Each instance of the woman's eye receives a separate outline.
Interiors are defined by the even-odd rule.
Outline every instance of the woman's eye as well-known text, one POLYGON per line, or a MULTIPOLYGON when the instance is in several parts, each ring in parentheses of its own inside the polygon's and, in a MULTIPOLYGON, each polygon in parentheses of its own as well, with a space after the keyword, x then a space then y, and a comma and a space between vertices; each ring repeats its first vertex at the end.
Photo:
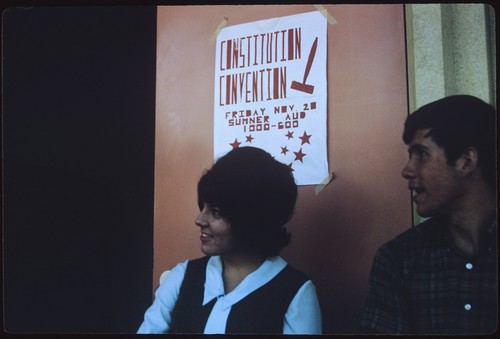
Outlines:
POLYGON ((212 215, 215 217, 221 217, 221 214, 219 209, 217 208, 212 208, 212 215))

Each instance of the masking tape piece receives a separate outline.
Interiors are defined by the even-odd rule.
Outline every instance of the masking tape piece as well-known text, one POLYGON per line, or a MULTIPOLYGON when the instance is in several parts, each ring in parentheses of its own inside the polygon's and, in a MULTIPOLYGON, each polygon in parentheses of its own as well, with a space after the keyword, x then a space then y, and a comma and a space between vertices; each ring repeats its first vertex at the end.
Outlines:
POLYGON ((314 5, 314 6, 326 19, 329 23, 333 25, 334 24, 338 22, 328 13, 328 11, 323 7, 325 6, 319 5, 314 5))
POLYGON ((212 35, 211 39, 213 40, 211 41, 216 41, 216 39, 220 32, 226 25, 228 21, 228 18, 224 17, 225 18, 221 21, 212 35))
POLYGON ((329 174, 321 183, 316 186, 315 191, 316 195, 317 195, 331 182, 334 177, 334 173, 333 172, 329 174))

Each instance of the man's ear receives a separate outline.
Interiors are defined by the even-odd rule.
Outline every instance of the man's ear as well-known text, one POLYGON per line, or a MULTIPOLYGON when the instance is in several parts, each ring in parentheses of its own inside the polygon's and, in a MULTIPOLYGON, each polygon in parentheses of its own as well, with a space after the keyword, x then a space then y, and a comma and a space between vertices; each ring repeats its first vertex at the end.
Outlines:
POLYGON ((479 155, 476 148, 472 147, 467 147, 463 152, 461 156, 457 159, 456 163, 456 167, 459 172, 465 177, 469 175, 472 172, 477 169, 478 165, 478 161, 479 155))

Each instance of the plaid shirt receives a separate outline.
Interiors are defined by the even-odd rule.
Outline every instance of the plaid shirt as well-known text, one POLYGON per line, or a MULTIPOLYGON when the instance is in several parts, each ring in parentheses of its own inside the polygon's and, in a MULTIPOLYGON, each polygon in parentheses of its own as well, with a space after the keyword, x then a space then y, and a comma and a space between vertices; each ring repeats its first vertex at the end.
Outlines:
POLYGON ((498 315, 497 304, 498 277, 497 272, 496 223, 488 230, 488 244, 481 253, 472 258, 466 256, 453 244, 448 235, 446 224, 433 218, 403 233, 380 248, 375 256, 369 280, 369 293, 361 323, 361 328, 371 333, 402 334, 488 334, 496 331, 498 315))

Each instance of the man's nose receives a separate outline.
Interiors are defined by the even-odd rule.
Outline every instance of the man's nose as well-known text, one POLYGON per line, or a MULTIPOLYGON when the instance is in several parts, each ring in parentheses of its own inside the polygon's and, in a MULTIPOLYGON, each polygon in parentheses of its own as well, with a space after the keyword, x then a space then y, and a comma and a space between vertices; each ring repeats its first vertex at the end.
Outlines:
POLYGON ((401 173, 402 177, 408 180, 414 178, 415 176, 415 172, 411 159, 410 159, 403 169, 401 173))

